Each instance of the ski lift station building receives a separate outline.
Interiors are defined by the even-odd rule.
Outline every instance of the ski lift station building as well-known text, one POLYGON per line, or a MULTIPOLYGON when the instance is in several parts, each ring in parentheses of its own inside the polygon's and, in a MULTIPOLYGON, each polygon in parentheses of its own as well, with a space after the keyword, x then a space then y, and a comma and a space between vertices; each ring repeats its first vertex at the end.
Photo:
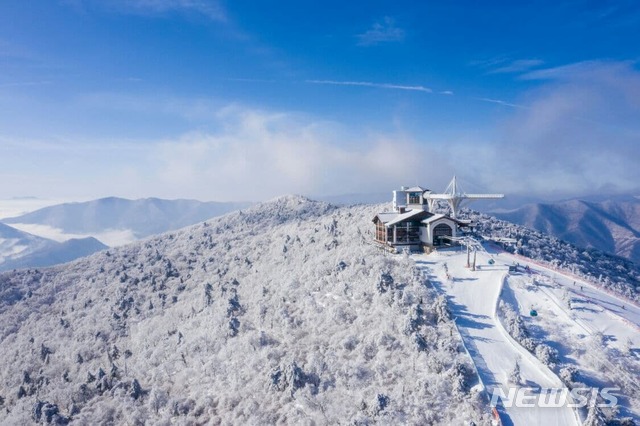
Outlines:
POLYGON ((419 186, 407 188, 403 187, 401 190, 393 191, 393 211, 379 213, 372 219, 375 226, 375 242, 382 245, 397 249, 404 248, 415 251, 425 247, 432 247, 450 243, 457 237, 462 227, 468 226, 468 222, 463 222, 447 215, 430 212, 430 205, 433 206, 428 196, 432 192, 419 186))
POLYGON ((463 204, 477 200, 499 199, 504 198, 504 194, 469 194, 462 191, 455 175, 443 193, 435 193, 419 186, 407 188, 403 187, 399 190, 393 192, 393 211, 376 214, 373 220, 375 227, 375 241, 379 244, 393 248, 406 248, 412 250, 438 246, 451 243, 455 241, 461 229, 470 225, 468 221, 461 221, 457 219, 458 212, 463 204), (438 201, 447 202, 451 210, 451 216, 433 213, 435 205, 438 201))

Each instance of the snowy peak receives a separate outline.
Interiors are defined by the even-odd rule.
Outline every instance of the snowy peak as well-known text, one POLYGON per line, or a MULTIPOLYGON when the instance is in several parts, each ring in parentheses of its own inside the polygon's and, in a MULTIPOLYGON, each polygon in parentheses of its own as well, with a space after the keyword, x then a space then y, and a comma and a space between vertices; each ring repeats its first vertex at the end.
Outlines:
POLYGON ((306 197, 299 195, 286 195, 271 200, 252 207, 243 212, 261 219, 266 219, 273 223, 288 221, 296 219, 304 220, 312 217, 321 216, 337 208, 335 206, 325 202, 312 200, 306 197))

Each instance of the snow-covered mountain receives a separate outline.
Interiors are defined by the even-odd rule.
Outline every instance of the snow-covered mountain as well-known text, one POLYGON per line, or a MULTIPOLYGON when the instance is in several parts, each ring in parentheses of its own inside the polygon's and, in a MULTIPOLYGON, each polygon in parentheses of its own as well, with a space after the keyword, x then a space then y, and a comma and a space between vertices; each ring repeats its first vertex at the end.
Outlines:
POLYGON ((617 197, 619 198, 602 201, 594 201, 572 200, 561 202, 545 204, 529 204, 514 210, 502 212, 498 211, 490 213, 497 217, 512 222, 524 225, 572 243, 582 247, 592 247, 627 258, 636 262, 640 262, 640 200, 635 197, 617 197))
POLYGON ((19 230, 4 224, 0 223, 0 262, 4 259, 15 257, 20 255, 26 252, 29 253, 47 245, 48 240, 19 230))
POLYGON ((69 262, 92 254, 105 249, 109 247, 92 237, 85 237, 87 238, 72 239, 62 242, 50 241, 42 248, 12 259, 8 259, 4 263, 0 264, 0 271, 21 268, 33 268, 50 266, 69 262))
POLYGON ((231 211, 247 207, 250 203, 202 202, 194 200, 169 200, 150 198, 133 200, 111 197, 85 202, 66 203, 43 208, 17 217, 3 219, 3 223, 10 224, 32 233, 42 232, 42 236, 48 236, 47 231, 64 235, 83 236, 94 236, 108 245, 118 245, 112 241, 117 234, 121 241, 128 242, 156 234, 185 227, 231 211))
POLYGON ((378 208, 367 206, 341 208, 296 197, 285 197, 252 208, 55 267, 0 274, 0 424, 47 422, 82 424, 372 424, 460 424, 471 421, 487 425, 490 417, 482 394, 475 391, 476 375, 449 318, 445 300, 431 288, 408 256, 393 256, 370 245, 371 218, 378 208))
MULTIPOLYGON (((52 423, 93 424, 373 424, 490 424, 490 413, 478 380, 488 366, 476 365, 483 348, 466 350, 457 327, 473 328, 474 321, 454 325, 447 297, 438 293, 447 264, 427 255, 418 267, 412 256, 390 254, 371 244, 372 217, 382 206, 337 207, 291 195, 126 246, 109 249, 65 265, 0 274, 0 424, 52 423)), ((637 301, 640 272, 636 264, 592 250, 583 250, 531 230, 470 211, 463 212, 478 224, 476 234, 516 238, 518 252, 555 267, 559 267, 637 301)), ((473 276, 452 286, 474 285, 473 276)), ((457 306, 460 316, 472 314, 457 306)), ((486 321, 478 315, 471 320, 486 321)))
POLYGON ((525 226, 519 225, 468 209, 462 209, 462 217, 475 223, 475 234, 480 238, 488 237, 497 238, 508 238, 516 241, 516 245, 510 244, 504 247, 508 250, 548 265, 552 268, 558 268, 586 280, 594 283, 633 301, 640 302, 640 265, 621 257, 610 254, 594 248, 581 248, 565 241, 525 226))
POLYGON ((89 255, 106 248, 106 246, 93 238, 72 239, 62 243, 33 235, 0 223, 0 271, 26 267, 42 267, 71 261, 81 257, 89 255))

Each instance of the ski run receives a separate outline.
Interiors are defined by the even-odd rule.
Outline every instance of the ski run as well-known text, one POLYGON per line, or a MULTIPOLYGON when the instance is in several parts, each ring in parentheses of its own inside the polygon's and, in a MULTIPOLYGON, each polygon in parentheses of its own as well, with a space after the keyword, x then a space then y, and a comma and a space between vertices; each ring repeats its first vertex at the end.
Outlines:
MULTIPOLYGON (((503 390, 495 413, 502 425, 577 425, 586 421, 587 411, 569 407, 569 400, 562 407, 549 407, 539 406, 519 408, 509 400, 508 388, 514 385, 510 377, 517 363, 521 380, 516 386, 531 388, 535 395, 536 390, 566 388, 557 373, 513 338, 508 331, 501 311, 512 311, 526 319, 525 323, 532 336, 550 346, 553 358, 562 357, 563 361, 591 374, 588 386, 621 386, 623 390, 616 394, 622 412, 627 416, 638 418, 638 390, 637 378, 628 374, 629 364, 637 373, 639 355, 631 349, 640 343, 640 309, 637 305, 612 295, 597 287, 564 273, 552 270, 523 257, 507 253, 489 244, 485 244, 475 253, 467 254, 465 247, 449 248, 429 254, 416 254, 412 256, 418 266, 436 289, 446 296, 451 313, 480 379, 480 388, 485 390, 488 401, 496 387, 503 390), (636 364, 621 357, 609 359, 627 351, 636 364), (473 271, 473 255, 477 265, 473 271)), ((560 360, 552 359, 550 365, 560 364, 560 360)))

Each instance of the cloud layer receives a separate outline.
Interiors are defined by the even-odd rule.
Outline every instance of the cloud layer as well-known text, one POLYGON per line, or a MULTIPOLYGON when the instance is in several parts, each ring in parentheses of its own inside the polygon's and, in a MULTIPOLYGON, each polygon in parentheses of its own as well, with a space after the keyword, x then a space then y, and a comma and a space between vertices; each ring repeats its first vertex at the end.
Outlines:
POLYGON ((371 28, 361 34, 355 35, 358 40, 358 45, 363 46, 368 46, 391 42, 399 42, 404 40, 405 36, 405 31, 401 28, 397 27, 394 19, 390 17, 386 16, 381 21, 375 22, 371 28))
POLYGON ((542 81, 542 85, 523 96, 527 108, 516 110, 516 114, 501 126, 499 141, 494 147, 495 159, 493 166, 497 171, 493 179, 488 173, 489 181, 503 181, 509 190, 522 191, 529 189, 538 192, 592 193, 602 191, 632 191, 640 188, 640 170, 637 166, 640 159, 640 73, 631 62, 620 62, 592 61, 528 72, 520 78, 542 81))
POLYGON ((396 137, 378 135, 360 143, 345 143, 341 139, 345 132, 331 123, 316 122, 286 114, 273 114, 231 107, 220 113, 228 124, 223 132, 218 134, 191 133, 175 141, 161 143, 159 155, 162 185, 168 188, 191 188, 197 195, 210 191, 212 198, 226 199, 263 199, 285 193, 298 193, 318 195, 371 192, 390 189, 400 184, 424 177, 424 158, 441 159, 433 162, 431 172, 449 173, 447 160, 438 153, 409 140, 396 137))
MULTIPOLYGON (((419 85, 404 85, 384 83, 377 83, 362 81, 344 81, 322 80, 307 80, 306 83, 317 84, 335 85, 352 86, 359 86, 389 89, 412 91, 417 91, 422 92, 431 93, 434 91, 430 88, 419 85)), ((451 94, 453 93, 448 91, 446 92, 440 92, 443 94, 451 94)))
POLYGON ((173 12, 191 12, 203 15, 214 21, 227 21, 226 13, 218 0, 99 0, 66 0, 66 2, 77 8, 92 7, 96 7, 107 8, 121 13, 151 16, 155 16, 173 12))
MULTIPOLYGON (((454 130, 446 137, 428 137, 416 127, 412 132, 403 131, 401 124, 391 133, 359 128, 345 117, 341 123, 327 121, 315 116, 286 111, 263 110, 235 104, 223 106, 216 102, 203 100, 144 98, 110 95, 82 98, 80 104, 90 109, 108 102, 129 114, 141 113, 159 117, 180 116, 191 130, 160 139, 134 140, 104 140, 52 139, 30 140, 0 139, 0 180, 20 183, 21 193, 10 193, 12 185, 7 186, 0 196, 28 195, 66 197, 92 197, 115 195, 130 197, 153 196, 210 200, 261 200, 288 193, 315 195, 384 192, 401 185, 421 184, 436 190, 443 189, 454 172, 468 184, 463 187, 469 191, 574 195, 598 192, 629 192, 640 188, 640 73, 633 62, 590 61, 553 68, 525 71, 514 77, 532 82, 533 88, 511 103, 485 98, 474 104, 488 107, 492 104, 515 106, 520 108, 502 108, 500 116, 476 134, 466 129, 454 130)), ((308 81, 317 84, 350 85, 430 92, 427 87, 363 82, 308 81)))

